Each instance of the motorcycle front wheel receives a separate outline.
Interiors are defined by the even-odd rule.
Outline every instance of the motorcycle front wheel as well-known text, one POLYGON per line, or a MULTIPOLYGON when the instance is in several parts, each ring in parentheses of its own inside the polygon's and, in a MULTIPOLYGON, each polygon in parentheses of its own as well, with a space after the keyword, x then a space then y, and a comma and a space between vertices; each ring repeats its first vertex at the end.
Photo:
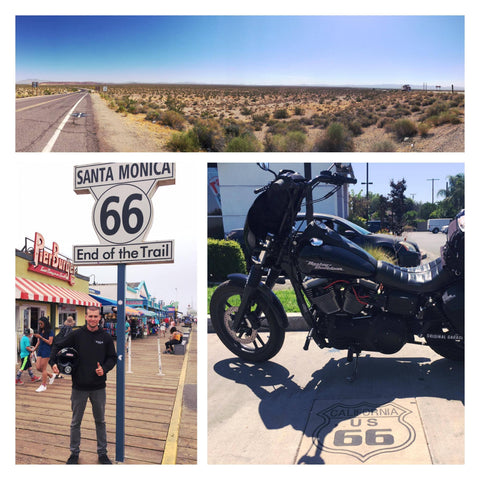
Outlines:
POLYGON ((246 361, 254 363, 267 361, 278 353, 284 343, 285 332, 277 320, 278 313, 276 308, 264 293, 258 292, 254 296, 251 307, 247 311, 236 332, 233 328, 233 320, 240 304, 243 293, 243 287, 227 281, 217 287, 211 298, 210 311, 212 325, 223 344, 234 354, 246 361))

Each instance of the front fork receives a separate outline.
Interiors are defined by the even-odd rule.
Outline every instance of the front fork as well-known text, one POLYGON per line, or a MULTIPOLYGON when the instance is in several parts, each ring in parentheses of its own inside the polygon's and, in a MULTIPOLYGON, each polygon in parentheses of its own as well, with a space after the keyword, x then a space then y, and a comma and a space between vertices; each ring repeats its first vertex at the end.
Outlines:
MULTIPOLYGON (((252 303, 252 299, 260 284, 264 270, 264 261, 266 254, 266 252, 269 247, 271 241, 268 237, 258 258, 259 259, 252 259, 253 264, 248 275, 246 285, 245 285, 239 308, 234 316, 232 326, 234 331, 238 331, 243 318, 244 318, 246 313, 250 310, 252 303)), ((266 286, 271 289, 278 277, 280 272, 274 269, 271 269, 267 277, 266 286)))

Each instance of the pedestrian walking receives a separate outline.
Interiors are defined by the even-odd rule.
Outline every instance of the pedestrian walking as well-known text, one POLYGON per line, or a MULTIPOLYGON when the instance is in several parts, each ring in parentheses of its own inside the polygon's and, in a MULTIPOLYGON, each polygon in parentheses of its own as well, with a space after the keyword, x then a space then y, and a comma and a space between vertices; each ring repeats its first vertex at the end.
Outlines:
POLYGON ((76 330, 53 346, 50 361, 54 372, 59 373, 56 356, 61 349, 68 347, 75 349, 78 354, 78 361, 72 373, 72 390, 71 399, 72 417, 70 431, 70 448, 71 454, 66 464, 78 464, 81 439, 81 424, 87 401, 90 400, 96 428, 98 462, 102 464, 112 464, 107 454, 107 439, 105 417, 106 395, 106 374, 115 367, 117 360, 117 355, 112 337, 98 325, 101 319, 99 307, 89 306, 86 312, 86 325, 76 330))
POLYGON ((30 356, 35 349, 36 348, 31 345, 31 341, 33 337, 33 329, 27 328, 24 333, 20 341, 20 355, 21 365, 19 370, 16 375, 15 384, 18 385, 23 385, 24 383, 21 379, 22 374, 26 369, 30 377, 31 382, 36 382, 41 380, 41 378, 35 375, 34 375, 31 362, 30 360, 30 356))
POLYGON ((168 353, 173 354, 174 352, 174 345, 179 344, 182 342, 182 338, 183 336, 181 332, 176 329, 176 327, 172 327, 170 330, 170 340, 165 343, 166 349, 164 353, 168 353))
POLYGON ((47 371, 48 364, 50 356, 54 336, 53 335, 53 331, 50 325, 48 318, 44 317, 41 317, 38 322, 39 328, 39 333, 35 333, 34 336, 37 340, 36 349, 37 356, 36 365, 37 370, 42 373, 42 383, 36 390, 36 392, 42 392, 47 390, 47 377, 49 380, 49 384, 52 384, 55 378, 55 373, 53 374, 47 371))
POLYGON ((162 320, 160 327, 160 332, 162 337, 165 337, 166 335, 166 323, 163 321, 162 320))

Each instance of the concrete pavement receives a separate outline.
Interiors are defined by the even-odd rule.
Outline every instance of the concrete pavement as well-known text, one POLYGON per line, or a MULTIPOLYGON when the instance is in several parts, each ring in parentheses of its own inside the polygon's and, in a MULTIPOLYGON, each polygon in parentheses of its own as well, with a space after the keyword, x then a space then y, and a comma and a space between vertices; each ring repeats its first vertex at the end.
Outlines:
POLYGON ((216 464, 464 464, 464 365, 444 359, 427 347, 409 344, 393 356, 364 351, 359 359, 358 376, 354 383, 346 380, 352 371, 352 365, 346 365, 346 351, 321 350, 312 342, 308 351, 302 350, 306 332, 288 330, 283 348, 271 361, 256 365, 245 363, 231 354, 214 334, 208 334, 208 463, 216 464))

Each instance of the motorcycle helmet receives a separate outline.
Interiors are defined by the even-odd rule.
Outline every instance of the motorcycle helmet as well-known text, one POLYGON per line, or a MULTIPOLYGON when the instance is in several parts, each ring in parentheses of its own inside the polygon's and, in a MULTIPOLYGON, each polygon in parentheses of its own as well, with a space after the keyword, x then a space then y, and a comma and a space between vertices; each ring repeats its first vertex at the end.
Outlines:
POLYGON ((78 353, 74 348, 70 347, 66 347, 57 353, 57 364, 59 371, 65 374, 71 375, 78 362, 78 353))

